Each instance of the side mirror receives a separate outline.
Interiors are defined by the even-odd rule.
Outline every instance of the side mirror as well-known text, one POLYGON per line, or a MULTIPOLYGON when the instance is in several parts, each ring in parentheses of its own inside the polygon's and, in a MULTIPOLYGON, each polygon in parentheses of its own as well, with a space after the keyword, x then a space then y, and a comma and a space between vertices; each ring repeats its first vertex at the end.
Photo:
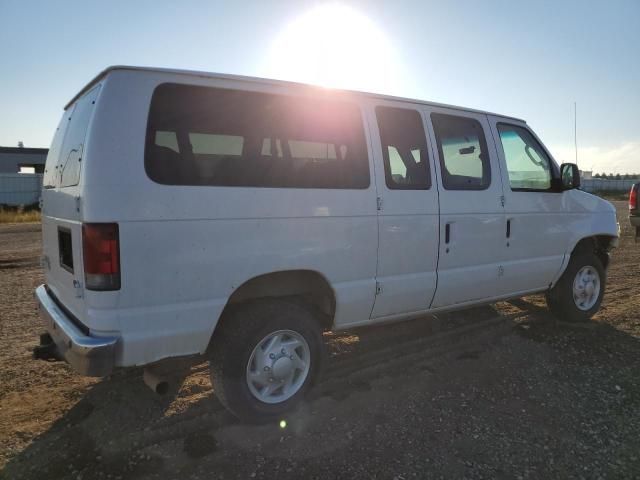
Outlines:
POLYGON ((576 164, 570 163, 565 163, 561 165, 560 170, 561 190, 567 190, 574 189, 580 187, 580 175, 579 170, 576 164))

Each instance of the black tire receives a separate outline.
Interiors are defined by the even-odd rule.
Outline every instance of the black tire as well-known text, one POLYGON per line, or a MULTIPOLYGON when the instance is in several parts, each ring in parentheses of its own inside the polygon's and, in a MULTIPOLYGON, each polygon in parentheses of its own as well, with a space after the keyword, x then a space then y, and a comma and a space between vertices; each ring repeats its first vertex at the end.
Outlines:
POLYGON ((294 301, 274 299, 251 301, 231 308, 225 315, 220 326, 216 329, 210 351, 210 371, 214 392, 222 404, 237 417, 244 421, 255 422, 263 422, 278 418, 295 407, 320 375, 324 363, 325 353, 321 327, 309 308, 294 301), (247 365, 254 349, 268 334, 280 330, 291 330, 304 337, 310 349, 310 367, 306 378, 297 392, 287 400, 273 404, 262 402, 251 393, 246 380, 247 365))
POLYGON ((586 322, 599 310, 603 297, 606 285, 606 273, 601 261, 594 252, 574 252, 564 273, 553 288, 547 292, 546 297, 547 304, 552 313, 560 320, 572 322, 586 322), (574 300, 573 287, 574 280, 579 271, 586 266, 591 266, 596 270, 599 276, 600 284, 600 288, 597 299, 594 305, 586 311, 579 308, 574 300))

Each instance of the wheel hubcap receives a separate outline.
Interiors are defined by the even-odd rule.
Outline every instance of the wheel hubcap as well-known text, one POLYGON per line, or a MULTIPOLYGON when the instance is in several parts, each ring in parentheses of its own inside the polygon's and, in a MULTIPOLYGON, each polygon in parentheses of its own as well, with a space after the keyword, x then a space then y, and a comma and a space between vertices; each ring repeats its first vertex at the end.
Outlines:
POLYGON ((247 386, 254 397, 262 402, 272 404, 282 402, 290 398, 298 392, 308 376, 310 364, 310 350, 305 338, 293 330, 279 330, 268 335, 259 342, 254 349, 247 364, 246 375, 247 386))
POLYGON ((583 266, 577 273, 573 283, 573 296, 575 305, 581 310, 585 311, 591 309, 596 303, 599 297, 600 289, 600 279, 598 271, 593 266, 583 266))
POLYGON ((272 372, 274 379, 282 381, 289 377, 294 371, 293 361, 285 355, 277 360, 273 363, 272 372))

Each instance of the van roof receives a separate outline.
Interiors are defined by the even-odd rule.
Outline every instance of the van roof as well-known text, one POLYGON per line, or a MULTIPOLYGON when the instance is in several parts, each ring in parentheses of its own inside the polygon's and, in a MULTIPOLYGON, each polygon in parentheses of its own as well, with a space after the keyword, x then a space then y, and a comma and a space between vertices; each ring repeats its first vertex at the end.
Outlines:
MULTIPOLYGON (((108 75, 109 72, 116 70, 122 70, 166 73, 197 77, 232 80, 269 85, 275 85, 295 87, 317 87, 319 86, 297 82, 227 74, 177 69, 149 67, 118 65, 108 67, 102 71, 80 90, 65 106, 65 110, 102 78, 108 75)), ((335 90, 366 97, 409 102, 410 103, 449 108, 464 111, 497 116, 526 123, 526 121, 516 117, 475 109, 421 100, 388 95, 360 91, 340 89, 335 90)))

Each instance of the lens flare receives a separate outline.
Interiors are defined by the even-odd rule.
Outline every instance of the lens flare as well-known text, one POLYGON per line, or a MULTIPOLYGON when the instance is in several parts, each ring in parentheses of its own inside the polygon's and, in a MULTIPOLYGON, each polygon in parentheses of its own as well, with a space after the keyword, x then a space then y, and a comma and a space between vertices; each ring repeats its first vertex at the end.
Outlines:
POLYGON ((281 429, 285 429, 287 426, 287 422, 285 420, 281 420, 279 423, 279 425, 281 429))
POLYGON ((396 57, 390 43, 382 31, 366 16, 347 6, 337 3, 319 5, 291 22, 277 37, 272 46, 264 67, 265 74, 270 77, 316 84, 324 86, 389 93, 396 88, 399 72, 396 57))

